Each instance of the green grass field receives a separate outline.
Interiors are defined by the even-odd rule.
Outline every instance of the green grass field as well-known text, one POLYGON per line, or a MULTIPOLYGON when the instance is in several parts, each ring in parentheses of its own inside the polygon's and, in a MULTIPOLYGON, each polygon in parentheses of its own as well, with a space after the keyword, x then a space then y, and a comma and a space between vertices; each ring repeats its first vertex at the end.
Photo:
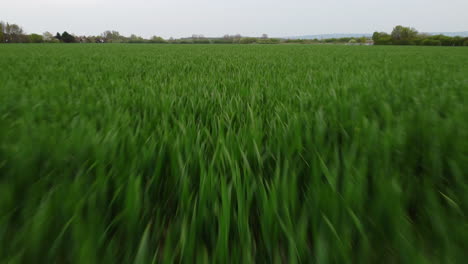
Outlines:
POLYGON ((83 45, 0 45, 0 263, 394 263, 464 263, 468 257, 468 48, 300 45, 83 45))

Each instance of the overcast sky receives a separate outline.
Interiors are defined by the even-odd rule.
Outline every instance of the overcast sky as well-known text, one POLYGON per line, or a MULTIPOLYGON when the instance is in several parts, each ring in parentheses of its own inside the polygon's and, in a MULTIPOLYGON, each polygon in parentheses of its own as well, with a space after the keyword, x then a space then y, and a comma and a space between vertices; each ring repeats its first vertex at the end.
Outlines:
POLYGON ((116 30, 125 36, 133 33, 146 37, 156 35, 166 37, 179 37, 200 34, 207 36, 221 36, 225 34, 240 34, 248 36, 258 36, 264 33, 275 37, 333 33, 371 33, 375 31, 391 31, 394 25, 400 24, 414 27, 421 32, 439 32, 468 31, 468 0, 23 0, 22 0, 0 0, 0 20, 18 24, 28 33, 57 32, 67 31, 79 35, 96 35, 106 30, 116 30))

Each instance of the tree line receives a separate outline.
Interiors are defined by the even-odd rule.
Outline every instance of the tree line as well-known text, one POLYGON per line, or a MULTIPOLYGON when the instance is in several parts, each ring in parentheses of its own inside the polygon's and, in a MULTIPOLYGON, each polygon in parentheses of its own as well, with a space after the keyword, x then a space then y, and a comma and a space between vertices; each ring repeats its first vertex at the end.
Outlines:
POLYGON ((442 35, 432 35, 420 33, 415 29, 410 27, 405 27, 400 25, 395 27, 390 34, 383 32, 374 32, 372 38, 375 45, 413 45, 436 46, 468 46, 468 37, 463 37, 457 36, 453 37, 442 35))
POLYGON ((225 35, 219 38, 208 38, 202 35, 192 35, 191 37, 174 39, 175 38, 165 39, 159 36, 154 36, 148 39, 133 34, 128 37, 122 35, 117 31, 106 31, 99 35, 95 36, 79 36, 66 32, 53 34, 47 31, 41 35, 37 34, 26 34, 19 25, 0 22, 0 43, 140 43, 195 44, 286 44, 290 43, 303 44, 338 44, 361 45, 418 45, 441 46, 468 46, 468 37, 452 37, 441 35, 431 35, 420 33, 414 28, 400 26, 396 26, 390 34, 383 32, 374 32, 372 38, 364 37, 356 38, 352 37, 321 39, 287 39, 271 38, 264 34, 259 37, 247 37, 239 35, 225 35))
POLYGON ((281 39, 270 38, 265 34, 258 38, 250 37, 244 37, 240 35, 226 35, 220 38, 208 38, 201 35, 192 35, 192 37, 176 39, 172 38, 166 40, 159 36, 154 36, 148 39, 133 34, 128 37, 122 35, 117 31, 106 31, 99 35, 95 36, 79 36, 71 34, 66 31, 62 33, 57 32, 54 36, 51 32, 46 32, 41 35, 37 34, 26 34, 20 25, 0 22, 0 43, 160 43, 183 44, 250 44, 254 43, 263 44, 279 44, 281 39))
POLYGON ((316 39, 287 39, 283 40, 283 43, 287 43, 308 44, 346 44, 367 45, 371 45, 373 41, 369 38, 364 36, 362 37, 357 37, 359 38, 353 37, 331 38, 320 39, 314 38, 316 39))
POLYGON ((239 35, 227 35, 217 38, 209 38, 202 35, 192 35, 191 37, 174 39, 175 38, 164 39, 158 36, 154 36, 148 39, 133 34, 128 37, 122 35, 117 31, 106 31, 99 35, 95 36, 79 36, 71 34, 66 31, 62 33, 56 33, 54 36, 51 32, 46 32, 41 35, 37 34, 26 34, 19 25, 0 22, 0 43, 152 43, 185 44, 274 44, 289 43, 312 44, 318 44, 323 43, 334 44, 355 43, 362 44, 369 43, 370 39, 365 37, 359 38, 343 38, 317 39, 288 39, 270 38, 266 33, 259 37, 247 37, 239 35))

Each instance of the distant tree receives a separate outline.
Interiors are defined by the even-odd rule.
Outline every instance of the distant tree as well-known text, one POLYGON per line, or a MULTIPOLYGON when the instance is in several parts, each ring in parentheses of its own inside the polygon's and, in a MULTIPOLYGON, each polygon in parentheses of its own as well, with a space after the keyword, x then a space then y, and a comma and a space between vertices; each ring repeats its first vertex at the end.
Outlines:
POLYGON ((0 43, 3 43, 5 41, 4 37, 4 33, 5 25, 3 21, 0 21, 0 43))
POLYGON ((65 32, 62 33, 61 37, 61 41, 63 41, 65 43, 74 43, 76 42, 76 38, 72 35, 65 31, 65 32))
POLYGON ((16 24, 10 24, 8 28, 9 31, 8 34, 22 34, 24 33, 22 28, 16 24))
POLYGON ((403 31, 404 27, 400 25, 399 25, 395 27, 394 28, 391 33, 391 36, 393 40, 399 40, 403 39, 403 31))
POLYGON ((84 38, 84 42, 87 43, 96 43, 96 37, 92 36, 87 36, 84 38))
POLYGON ((105 40, 100 36, 96 36, 95 38, 94 36, 95 42, 96 43, 105 43, 105 40))
POLYGON ((442 35, 432 35, 424 33, 420 33, 414 28, 400 26, 396 26, 393 30, 391 36, 383 32, 374 32, 372 39, 374 40, 374 44, 379 45, 414 45, 437 46, 463 46, 468 39, 458 36, 453 37, 442 35))
POLYGON ((62 41, 62 37, 60 33, 57 32, 55 36, 56 39, 60 41, 62 41))
POLYGON ((385 34, 387 33, 375 32, 374 32, 372 36, 372 40, 375 42, 379 40, 381 35, 381 34, 385 34))
POLYGON ((166 41, 161 37, 157 36, 153 36, 150 40, 151 43, 166 43, 166 41))
POLYGON ((55 37, 52 33, 48 32, 44 32, 42 36, 43 37, 43 41, 47 43, 57 43, 61 41, 55 37))
POLYGON ((268 39, 268 35, 266 34, 262 34, 261 38, 264 39, 268 39))
POLYGON ((132 43, 143 43, 146 41, 143 38, 134 34, 133 33, 130 37, 129 42, 132 43))
POLYGON ((454 36, 456 37, 453 37, 453 46, 463 46, 463 41, 464 41, 462 37, 458 36, 454 36))
POLYGON ((74 36, 77 43, 87 43, 87 39, 86 41, 87 37, 85 36, 74 36))
POLYGON ((455 46, 457 41, 458 41, 457 37, 452 37, 441 35, 437 35, 439 36, 435 36, 436 39, 440 41, 442 46, 455 46))
POLYGON ((5 26, 4 34, 5 42, 12 43, 16 43, 25 41, 25 38, 23 30, 21 27, 15 24, 11 24, 7 23, 5 26))
POLYGON ((404 27, 402 33, 402 35, 403 39, 407 39, 408 40, 413 39, 418 36, 418 32, 415 28, 409 27, 404 27))
POLYGON ((107 30, 101 34, 102 39, 106 42, 111 43, 120 43, 125 41, 125 37, 120 35, 121 34, 117 31, 113 31, 107 30))
POLYGON ((393 30, 391 34, 391 37, 394 42, 398 44, 410 44, 410 41, 416 37, 418 33, 416 29, 408 27, 404 27, 400 25, 397 25, 393 30))
POLYGON ((29 41, 32 43, 40 43, 44 42, 43 37, 43 36, 36 34, 32 34, 30 35, 29 36, 29 41))
POLYGON ((362 44, 367 43, 367 40, 369 40, 365 37, 359 37, 361 38, 356 39, 357 43, 361 43, 362 44))
POLYGON ((42 36, 43 36, 43 40, 46 42, 48 42, 52 41, 53 38, 54 40, 54 35, 53 37, 52 33, 48 32, 44 32, 42 36))
POLYGON ((373 39, 375 45, 388 45, 392 44, 392 40, 390 35, 384 32, 374 32, 372 37, 372 41, 373 39))

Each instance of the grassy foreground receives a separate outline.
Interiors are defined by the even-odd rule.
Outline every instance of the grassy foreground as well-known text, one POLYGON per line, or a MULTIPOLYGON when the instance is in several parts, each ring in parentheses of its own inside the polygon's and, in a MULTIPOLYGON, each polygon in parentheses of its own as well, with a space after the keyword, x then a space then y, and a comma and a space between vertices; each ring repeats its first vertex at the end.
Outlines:
POLYGON ((467 259, 468 231, 468 48, 408 47, 291 46, 230 46, 98 45, 2 45, 0 53, 0 263, 389 263, 463 263, 467 259))

